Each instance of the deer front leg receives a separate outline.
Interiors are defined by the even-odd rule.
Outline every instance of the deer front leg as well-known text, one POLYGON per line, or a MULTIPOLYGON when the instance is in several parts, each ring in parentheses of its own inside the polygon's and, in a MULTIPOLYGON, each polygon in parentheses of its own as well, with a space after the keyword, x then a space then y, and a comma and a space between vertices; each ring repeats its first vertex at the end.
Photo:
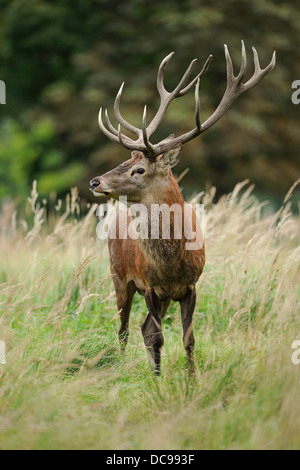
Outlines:
POLYGON ((195 287, 189 289, 184 298, 180 301, 181 311, 181 315, 183 330, 183 341, 184 347, 186 351, 188 363, 189 374, 193 375, 195 371, 194 358, 194 347, 195 341, 193 331, 192 319, 196 301, 196 296, 195 287))
POLYGON ((160 301, 154 292, 146 292, 145 297, 146 303, 149 311, 145 321, 142 327, 142 331, 149 361, 153 371, 159 376, 161 371, 161 349, 164 343, 162 331, 161 321, 168 307, 170 300, 160 301))
POLYGON ((117 304, 118 309, 120 312, 121 326, 119 332, 119 337, 121 352, 125 352, 125 349, 128 341, 129 329, 129 319, 132 303, 133 297, 136 291, 136 288, 133 282, 127 284, 123 282, 115 276, 114 278, 114 283, 116 292, 117 304))

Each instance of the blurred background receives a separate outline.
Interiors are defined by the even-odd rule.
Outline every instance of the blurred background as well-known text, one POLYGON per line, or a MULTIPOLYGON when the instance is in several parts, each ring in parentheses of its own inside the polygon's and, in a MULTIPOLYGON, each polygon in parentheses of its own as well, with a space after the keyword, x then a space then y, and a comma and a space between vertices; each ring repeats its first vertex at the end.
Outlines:
MULTIPOLYGON (((157 109, 159 102, 156 86, 156 73, 161 60, 172 51, 176 52, 165 72, 166 88, 173 88, 192 59, 197 57, 199 70, 209 54, 214 54, 211 66, 201 85, 202 118, 206 119, 218 105, 226 86, 226 71, 223 44, 228 44, 237 73, 240 65, 241 39, 244 39, 248 55, 248 75, 253 73, 252 45, 257 48, 263 68, 270 62, 273 50, 277 50, 277 64, 274 70, 254 88, 243 95, 214 127, 185 146, 181 163, 175 170, 178 175, 186 168, 190 169, 183 182, 185 196, 213 185, 217 187, 218 195, 231 191, 236 183, 247 178, 255 185, 256 195, 278 205, 294 181, 299 177, 300 123, 300 107, 292 103, 292 82, 300 78, 300 18, 298 1, 292 1, 204 0, 157 1, 133 0, 0 0, 0 79, 6 83, 6 105, 0 105, 0 199, 14 198, 21 203, 27 199, 33 180, 37 180, 39 193, 46 198, 52 193, 62 196, 73 186, 78 186, 82 199, 94 200, 88 189, 90 179, 107 171, 129 157, 129 152, 106 138, 98 128, 97 118, 100 105, 108 108, 113 121, 113 101, 121 83, 125 81, 121 109, 127 120, 140 127, 144 104, 148 105, 148 120, 157 109)), ((155 136, 158 140, 172 133, 180 134, 194 127, 194 97, 191 93, 172 104, 155 136)))

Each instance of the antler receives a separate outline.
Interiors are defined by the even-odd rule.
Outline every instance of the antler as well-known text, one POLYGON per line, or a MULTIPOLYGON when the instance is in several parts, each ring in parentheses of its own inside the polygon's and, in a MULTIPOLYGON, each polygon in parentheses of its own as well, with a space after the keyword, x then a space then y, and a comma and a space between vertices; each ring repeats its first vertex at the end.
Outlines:
POLYGON ((176 87, 172 92, 168 92, 165 88, 163 81, 164 71, 174 52, 164 58, 160 65, 157 76, 157 88, 161 99, 159 109, 149 125, 146 124, 146 105, 144 109, 142 124, 142 129, 137 128, 125 120, 120 111, 120 104, 121 96, 123 91, 124 83, 121 86, 115 100, 114 107, 114 113, 119 125, 117 130, 112 124, 108 115, 107 109, 105 109, 105 117, 107 128, 104 125, 102 117, 102 108, 100 109, 98 118, 99 126, 105 135, 113 141, 117 142, 132 150, 140 150, 150 158, 154 158, 166 149, 170 147, 170 142, 174 137, 173 135, 157 144, 153 145, 149 140, 150 136, 154 133, 161 121, 168 107, 172 100, 187 93, 205 74, 209 66, 212 56, 209 56, 200 73, 187 85, 187 83, 197 59, 192 61, 176 87), (135 134, 138 138, 134 140, 121 133, 121 125, 129 131, 135 134))
POLYGON ((275 65, 275 51, 269 64, 266 68, 261 69, 257 52, 255 48, 252 48, 254 57, 255 70, 253 75, 246 83, 242 84, 246 71, 247 62, 244 42, 242 40, 242 52, 241 67, 237 76, 234 76, 232 61, 227 46, 225 45, 225 52, 227 76, 227 86, 224 94, 217 108, 211 116, 202 124, 200 118, 200 102, 199 93, 200 81, 207 71, 211 62, 212 54, 208 57, 200 73, 188 84, 187 83, 197 59, 192 61, 176 87, 172 92, 168 92, 165 87, 163 81, 165 68, 175 52, 173 52, 163 59, 159 67, 157 77, 157 87, 160 98, 160 103, 158 111, 147 127, 146 118, 147 109, 145 105, 142 121, 142 129, 137 128, 125 120, 120 112, 120 101, 124 85, 122 84, 115 100, 114 107, 115 116, 119 124, 118 129, 113 126, 108 116, 107 110, 105 110, 105 118, 108 129, 104 126, 102 118, 102 107, 99 113, 99 125, 104 134, 112 140, 121 144, 125 147, 132 150, 140 150, 150 159, 154 160, 156 156, 170 148, 188 142, 208 129, 219 120, 222 115, 228 110, 239 95, 256 85, 259 81, 273 69, 275 65), (172 135, 156 144, 150 143, 150 138, 160 124, 167 109, 172 100, 187 93, 195 84, 195 128, 188 132, 177 137, 172 135), (127 130, 138 136, 136 141, 121 133, 121 125, 127 130))

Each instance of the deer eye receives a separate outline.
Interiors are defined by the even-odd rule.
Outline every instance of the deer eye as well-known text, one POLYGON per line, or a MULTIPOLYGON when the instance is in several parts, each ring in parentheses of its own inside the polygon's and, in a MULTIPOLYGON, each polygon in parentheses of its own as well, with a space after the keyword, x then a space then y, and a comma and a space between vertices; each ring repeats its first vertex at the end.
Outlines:
POLYGON ((144 168, 140 168, 136 170, 138 174, 144 174, 145 172, 144 168))

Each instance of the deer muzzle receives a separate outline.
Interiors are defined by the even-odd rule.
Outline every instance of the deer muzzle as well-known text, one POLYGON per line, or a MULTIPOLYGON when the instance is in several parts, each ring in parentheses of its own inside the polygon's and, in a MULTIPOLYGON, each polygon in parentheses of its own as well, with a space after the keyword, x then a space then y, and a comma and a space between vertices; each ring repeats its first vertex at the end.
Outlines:
POLYGON ((101 178, 102 177, 94 177, 90 182, 90 189, 93 193, 95 196, 106 195, 104 196, 109 196, 111 192, 111 190, 110 189, 105 187, 105 184, 101 178))

